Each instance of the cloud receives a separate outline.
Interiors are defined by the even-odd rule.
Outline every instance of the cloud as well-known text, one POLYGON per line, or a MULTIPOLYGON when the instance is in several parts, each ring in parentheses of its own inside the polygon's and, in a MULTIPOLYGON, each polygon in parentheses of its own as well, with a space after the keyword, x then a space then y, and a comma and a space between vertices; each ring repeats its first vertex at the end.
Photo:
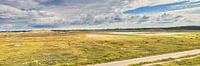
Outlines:
POLYGON ((199 21, 197 18, 198 18, 199 14, 196 13, 198 13, 198 9, 196 8, 200 7, 200 1, 196 0, 141 0, 19 0, 0 0, 0 21, 1 25, 0 26, 0 30, 5 28, 1 27, 4 26, 13 27, 9 29, 21 29, 25 28, 23 26, 33 29, 47 28, 51 29, 56 28, 71 28, 69 29, 78 28, 101 28, 99 27, 108 28, 128 27, 137 27, 137 25, 146 25, 150 24, 159 25, 164 24, 169 25, 169 24, 173 25, 179 23, 189 23, 187 22, 193 23, 199 21), (195 16, 196 18, 191 18, 191 16, 195 16))
POLYGON ((11 18, 20 17, 24 16, 22 11, 21 10, 10 6, 4 5, 0 5, 1 6, 0 11, 0 18, 11 18))
POLYGON ((12 7, 19 8, 29 8, 36 7, 38 4, 39 3, 34 0, 0 0, 0 4, 8 5, 12 7))
POLYGON ((200 7, 200 1, 195 2, 191 1, 193 2, 187 1, 180 1, 182 2, 178 2, 172 3, 164 4, 152 6, 148 6, 140 7, 136 9, 126 11, 123 13, 135 14, 139 14, 150 13, 165 12, 177 10, 180 10, 189 8, 200 7))

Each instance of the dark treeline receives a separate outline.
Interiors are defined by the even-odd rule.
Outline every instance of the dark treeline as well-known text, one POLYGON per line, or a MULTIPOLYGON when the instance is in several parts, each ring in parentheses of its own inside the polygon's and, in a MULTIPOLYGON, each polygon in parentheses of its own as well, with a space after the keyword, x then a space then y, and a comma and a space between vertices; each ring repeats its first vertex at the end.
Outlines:
MULTIPOLYGON (((158 28, 122 28, 108 29, 86 29, 88 30, 81 29, 67 30, 51 30, 54 31, 59 32, 74 31, 174 31, 172 30, 177 31, 185 31, 196 30, 200 30, 200 26, 181 26, 177 27, 172 27, 158 28)), ((29 32, 32 30, 24 30, 22 31, 0 31, 1 32, 29 32)))

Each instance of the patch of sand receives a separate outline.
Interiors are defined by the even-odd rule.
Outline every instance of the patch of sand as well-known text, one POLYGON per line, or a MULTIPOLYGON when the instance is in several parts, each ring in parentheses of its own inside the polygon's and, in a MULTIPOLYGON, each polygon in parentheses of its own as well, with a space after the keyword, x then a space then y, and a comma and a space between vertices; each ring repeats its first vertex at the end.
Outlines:
POLYGON ((87 37, 92 38, 102 38, 109 37, 113 37, 113 35, 108 35, 96 34, 86 34, 87 37))
POLYGON ((149 36, 154 36, 167 35, 171 35, 184 34, 189 34, 185 32, 110 32, 110 34, 114 34, 127 35, 136 35, 149 36))

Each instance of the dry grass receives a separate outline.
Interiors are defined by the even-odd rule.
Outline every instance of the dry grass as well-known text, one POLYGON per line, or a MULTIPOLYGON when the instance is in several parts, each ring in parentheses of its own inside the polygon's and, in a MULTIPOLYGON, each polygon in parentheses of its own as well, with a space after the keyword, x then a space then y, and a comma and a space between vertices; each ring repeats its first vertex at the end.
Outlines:
POLYGON ((177 61, 179 60, 176 61, 170 62, 168 63, 158 64, 150 65, 153 66, 200 66, 200 55, 198 55, 199 56, 192 58, 184 59, 177 61))
POLYGON ((76 31, 60 32, 44 31, 40 32, 35 31, 37 32, 29 32, 7 33, 0 33, 0 66, 46 66, 55 65, 60 66, 64 65, 68 66, 69 65, 74 66, 79 65, 83 65, 99 63, 121 60, 133 58, 141 57, 166 53, 175 52, 194 49, 199 49, 200 47, 200 41, 199 43, 200 37, 200 33, 183 34, 173 35, 151 36, 145 36, 139 35, 141 36, 129 35, 119 35, 111 34, 103 32, 104 33, 92 31, 88 32, 82 31, 76 31))

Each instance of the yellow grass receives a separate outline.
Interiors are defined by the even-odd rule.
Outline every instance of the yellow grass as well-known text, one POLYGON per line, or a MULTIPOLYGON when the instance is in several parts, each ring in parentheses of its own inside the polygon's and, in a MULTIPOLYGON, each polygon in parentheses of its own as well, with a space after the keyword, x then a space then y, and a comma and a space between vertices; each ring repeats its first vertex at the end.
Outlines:
POLYGON ((60 66, 64 65, 68 66, 69 65, 74 66, 100 63, 127 59, 147 56, 173 52, 196 49, 200 49, 200 33, 196 32, 196 33, 181 34, 165 35, 154 36, 132 35, 110 34, 109 32, 83 31, 68 31, 64 32, 42 31, 33 31, 31 32, 20 32, 16 33, 12 32, 6 33, 0 33, 0 66, 46 66, 55 65, 60 66))

